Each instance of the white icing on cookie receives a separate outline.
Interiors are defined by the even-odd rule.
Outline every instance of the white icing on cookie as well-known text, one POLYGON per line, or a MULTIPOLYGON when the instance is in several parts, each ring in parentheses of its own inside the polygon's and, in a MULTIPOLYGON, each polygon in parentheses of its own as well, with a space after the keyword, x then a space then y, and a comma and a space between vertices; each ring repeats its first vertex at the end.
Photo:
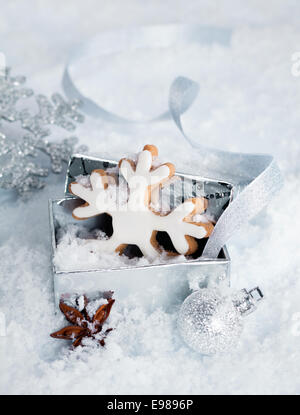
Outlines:
POLYGON ((128 203, 118 204, 117 192, 119 188, 115 183, 110 183, 110 178, 101 170, 93 171, 90 178, 91 188, 87 188, 75 182, 70 185, 71 192, 89 203, 73 210, 73 217, 80 219, 86 218, 100 214, 107 213, 112 216, 113 235, 107 240, 97 240, 100 251, 111 252, 129 244, 137 245, 145 256, 150 259, 154 259, 158 254, 158 249, 153 245, 152 235, 154 231, 163 231, 168 233, 177 252, 186 255, 191 247, 185 235, 200 239, 209 235, 214 227, 211 223, 193 223, 186 218, 196 213, 202 213, 205 209, 205 202, 200 198, 186 201, 167 215, 161 216, 149 209, 150 197, 150 192, 174 174, 174 169, 172 165, 164 164, 151 171, 153 156, 150 150, 144 149, 139 155, 135 165, 132 160, 122 159, 119 167, 122 175, 128 183, 128 203))

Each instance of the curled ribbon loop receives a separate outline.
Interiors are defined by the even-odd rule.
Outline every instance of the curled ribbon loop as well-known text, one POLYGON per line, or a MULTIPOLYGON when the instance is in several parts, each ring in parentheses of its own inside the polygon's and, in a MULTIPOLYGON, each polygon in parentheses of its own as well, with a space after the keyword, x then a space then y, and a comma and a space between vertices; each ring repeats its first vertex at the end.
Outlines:
POLYGON ((148 48, 167 48, 174 45, 201 44, 209 44, 216 43, 228 45, 231 37, 231 30, 224 28, 218 28, 193 24, 169 24, 165 25, 144 26, 120 30, 104 32, 94 37, 89 42, 82 44, 69 59, 65 68, 62 81, 63 88, 67 97, 71 99, 78 99, 82 101, 83 105, 83 111, 94 117, 98 117, 110 122, 121 123, 130 123, 153 122, 171 118, 168 110, 153 118, 145 117, 143 121, 125 118, 117 114, 107 110, 84 94, 80 90, 76 85, 74 79, 74 68, 82 68, 83 70, 91 64, 93 64, 93 60, 96 56, 99 64, 107 56, 126 51, 136 50, 148 48))
MULTIPOLYGON (((198 94, 199 88, 197 83, 185 77, 178 77, 172 83, 169 93, 169 110, 146 122, 152 122, 167 119, 171 117, 185 138, 193 148, 197 148, 201 156, 211 157, 216 165, 220 165, 220 172, 222 179, 234 185, 241 190, 226 209, 219 219, 204 249, 203 258, 217 258, 220 251, 229 239, 270 202, 272 198, 282 187, 283 181, 279 168, 271 155, 263 154, 250 154, 227 152, 206 147, 189 137, 184 131, 181 120, 181 116, 192 104, 198 94)), ((83 110, 90 115, 103 118, 112 122, 118 122, 132 123, 136 121, 123 118, 104 109, 89 98, 82 95, 75 85, 70 74, 70 65, 79 59, 84 61, 90 56, 95 54, 95 50, 102 50, 101 54, 114 53, 128 49, 147 47, 167 47, 177 42, 183 42, 187 43, 211 40, 212 33, 214 33, 215 41, 228 40, 229 34, 223 29, 213 30, 196 25, 165 25, 167 26, 147 27, 103 34, 97 37, 90 43, 79 50, 66 67, 63 78, 63 87, 67 96, 71 98, 77 98, 83 101, 84 105, 83 110)))

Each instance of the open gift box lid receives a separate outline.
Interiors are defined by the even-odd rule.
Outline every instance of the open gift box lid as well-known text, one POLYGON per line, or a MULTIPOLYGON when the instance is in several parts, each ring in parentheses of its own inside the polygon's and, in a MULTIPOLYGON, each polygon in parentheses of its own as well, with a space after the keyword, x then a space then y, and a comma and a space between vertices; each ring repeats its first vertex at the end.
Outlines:
MULTIPOLYGON (((134 296, 155 306, 156 301, 168 303, 172 297, 180 303, 193 287, 200 286, 205 286, 210 282, 229 281, 229 271, 230 259, 226 247, 223 248, 216 259, 200 258, 204 246, 202 241, 197 252, 188 260, 167 263, 131 266, 126 265, 117 267, 94 269, 89 269, 83 265, 78 269, 67 270, 57 266, 53 260, 54 281, 56 304, 61 297, 72 294, 90 294, 98 291, 102 292, 112 290, 119 299, 134 296), (153 294, 160 292, 159 297, 153 294), (163 292, 165 299, 160 298, 163 292)), ((83 202, 69 192, 69 184, 75 181, 76 177, 89 175, 94 169, 113 169, 118 166, 116 161, 79 154, 75 154, 70 159, 67 171, 64 199, 49 201, 51 234, 52 241, 53 259, 56 253, 60 236, 69 224, 74 224, 88 232, 98 227, 106 232, 107 226, 105 214, 77 222, 72 216, 72 210, 83 202)), ((206 213, 217 221, 232 199, 232 185, 228 183, 182 173, 175 173, 174 179, 170 185, 162 188, 160 198, 167 198, 172 209, 188 198, 203 196, 209 200, 206 213)))

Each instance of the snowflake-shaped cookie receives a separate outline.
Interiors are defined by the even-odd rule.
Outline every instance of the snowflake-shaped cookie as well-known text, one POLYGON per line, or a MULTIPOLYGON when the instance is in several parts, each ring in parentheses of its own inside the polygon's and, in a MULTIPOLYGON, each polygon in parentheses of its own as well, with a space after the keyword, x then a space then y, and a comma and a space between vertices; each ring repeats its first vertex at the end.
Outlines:
POLYGON ((175 167, 169 163, 163 164, 157 167, 153 168, 153 160, 158 154, 157 148, 152 145, 146 145, 143 150, 138 156, 137 161, 129 159, 121 159, 119 163, 119 169, 128 186, 128 200, 123 204, 118 203, 118 192, 120 188, 112 178, 103 170, 94 170, 90 177, 90 186, 75 182, 70 184, 69 191, 87 202, 73 211, 73 217, 77 219, 84 219, 105 213, 112 217, 113 234, 110 238, 97 241, 100 251, 111 252, 116 251, 122 253, 128 244, 138 246, 144 256, 151 260, 159 255, 160 248, 156 239, 157 231, 167 232, 177 253, 187 255, 194 253, 199 248, 195 238, 200 239, 208 237, 214 228, 211 221, 197 222, 193 220, 194 216, 202 213, 206 210, 208 201, 204 198, 199 197, 186 200, 165 216, 153 211, 150 207, 151 193, 164 184, 175 174, 175 167))

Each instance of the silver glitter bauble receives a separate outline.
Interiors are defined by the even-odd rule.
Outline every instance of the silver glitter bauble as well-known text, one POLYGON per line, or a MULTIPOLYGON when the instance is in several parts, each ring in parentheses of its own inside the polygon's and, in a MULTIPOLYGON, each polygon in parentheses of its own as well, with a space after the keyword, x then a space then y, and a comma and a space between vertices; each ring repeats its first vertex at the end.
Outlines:
POLYGON ((228 351, 235 346, 239 338, 243 328, 242 317, 252 312, 256 309, 256 303, 262 299, 263 295, 258 286, 249 291, 245 289, 241 290, 233 296, 225 296, 217 289, 202 289, 191 294, 183 303, 179 312, 178 325, 180 333, 187 344, 193 349, 202 354, 209 355, 217 353, 223 353, 228 351))
POLYGON ((230 298, 223 297, 217 289, 202 289, 193 293, 186 299, 182 305, 179 316, 179 329, 182 336, 185 341, 192 349, 203 354, 210 354, 226 352, 235 345, 241 333, 242 329, 241 315, 230 298))

